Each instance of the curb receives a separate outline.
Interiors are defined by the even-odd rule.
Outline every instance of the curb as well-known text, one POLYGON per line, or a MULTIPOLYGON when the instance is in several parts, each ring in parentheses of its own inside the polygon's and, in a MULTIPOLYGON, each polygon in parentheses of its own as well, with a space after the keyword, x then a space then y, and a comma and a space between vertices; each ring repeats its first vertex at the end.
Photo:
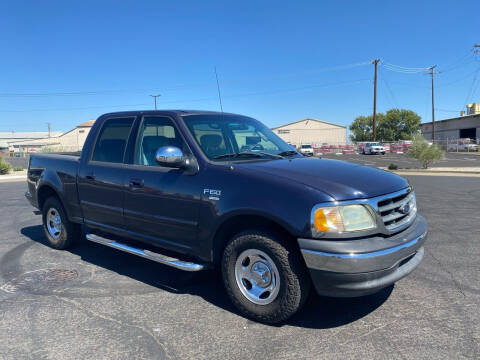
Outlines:
POLYGON ((22 180, 26 180, 27 178, 27 176, 25 175, 17 175, 3 176, 4 175, 0 176, 0 182, 7 182, 10 180, 15 181, 22 180))

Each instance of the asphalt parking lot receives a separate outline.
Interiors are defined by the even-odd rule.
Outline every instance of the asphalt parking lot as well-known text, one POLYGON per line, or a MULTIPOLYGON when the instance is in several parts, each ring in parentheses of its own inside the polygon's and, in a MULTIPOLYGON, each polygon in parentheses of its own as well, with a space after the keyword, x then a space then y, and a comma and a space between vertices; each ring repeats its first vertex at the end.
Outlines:
MULTIPOLYGON (((394 163, 401 169, 419 169, 423 167, 420 162, 404 154, 390 153, 392 154, 378 155, 348 154, 337 155, 335 154, 325 154, 320 156, 324 158, 334 159, 347 161, 375 167, 388 167, 389 163, 394 163)), ((480 153, 464 153, 450 152, 445 154, 445 159, 439 161, 431 165, 431 167, 480 167, 480 153)))
POLYGON ((478 359, 480 355, 480 313, 479 248, 480 184, 477 178, 460 177, 408 176, 416 189, 420 212, 426 216, 430 229, 424 261, 415 272, 395 285, 371 296, 352 299, 336 299, 312 296, 303 310, 285 324, 278 326, 267 326, 250 321, 238 315, 223 291, 219 277, 212 272, 186 273, 96 244, 84 243, 69 251, 58 251, 48 247, 42 230, 40 217, 33 214, 32 209, 23 196, 26 187, 23 182, 0 183, 0 229, 0 359, 250 359, 254 357, 265 359, 478 359))

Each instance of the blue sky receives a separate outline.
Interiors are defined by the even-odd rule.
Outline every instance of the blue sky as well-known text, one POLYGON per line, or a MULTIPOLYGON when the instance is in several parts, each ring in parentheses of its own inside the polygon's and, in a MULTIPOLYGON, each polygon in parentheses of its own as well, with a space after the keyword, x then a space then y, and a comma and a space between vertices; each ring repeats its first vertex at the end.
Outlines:
MULTIPOLYGON (((2 1, 0 9, 0 131, 45 131, 49 121, 53 130, 68 130, 78 124, 106 112, 153 108, 152 94, 161 93, 158 108, 219 109, 214 70, 217 66, 225 111, 253 116, 271 126, 310 117, 347 125, 358 115, 367 115, 372 112, 373 66, 367 63, 374 58, 405 67, 425 67, 436 64, 442 73, 436 76, 436 119, 454 116, 467 102, 480 101, 480 55, 474 58, 471 46, 480 42, 480 32, 476 18, 480 10, 479 1, 265 1, 97 1, 76 2, 62 1, 2 1)), ((380 65, 378 88, 378 112, 395 107, 413 109, 426 121, 431 121, 429 77, 422 72, 413 74, 391 71, 380 65)))

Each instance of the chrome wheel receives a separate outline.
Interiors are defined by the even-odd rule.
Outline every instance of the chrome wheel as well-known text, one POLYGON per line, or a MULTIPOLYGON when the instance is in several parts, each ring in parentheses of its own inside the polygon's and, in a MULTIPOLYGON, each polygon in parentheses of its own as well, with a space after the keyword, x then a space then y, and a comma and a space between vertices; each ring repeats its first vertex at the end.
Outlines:
POLYGON ((51 207, 48 211, 46 219, 46 226, 48 231, 50 235, 54 240, 58 240, 60 237, 62 229, 62 221, 59 213, 57 209, 51 207))
POLYGON ((235 262, 235 276, 236 282, 240 290, 245 297, 252 302, 259 305, 266 305, 274 301, 278 294, 280 286, 280 279, 279 272, 274 262, 267 254, 260 250, 254 249, 249 249, 242 252, 235 262))

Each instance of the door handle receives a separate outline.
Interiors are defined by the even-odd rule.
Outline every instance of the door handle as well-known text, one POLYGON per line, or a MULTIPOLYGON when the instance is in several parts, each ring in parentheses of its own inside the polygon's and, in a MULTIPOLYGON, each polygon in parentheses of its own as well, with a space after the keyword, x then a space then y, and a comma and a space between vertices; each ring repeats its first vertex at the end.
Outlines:
POLYGON ((132 178, 134 179, 130 179, 129 183, 129 187, 133 189, 136 188, 142 188, 144 185, 144 180, 142 179, 132 178))
POLYGON ((86 179, 91 180, 95 180, 95 176, 93 172, 91 172, 86 175, 86 179))

